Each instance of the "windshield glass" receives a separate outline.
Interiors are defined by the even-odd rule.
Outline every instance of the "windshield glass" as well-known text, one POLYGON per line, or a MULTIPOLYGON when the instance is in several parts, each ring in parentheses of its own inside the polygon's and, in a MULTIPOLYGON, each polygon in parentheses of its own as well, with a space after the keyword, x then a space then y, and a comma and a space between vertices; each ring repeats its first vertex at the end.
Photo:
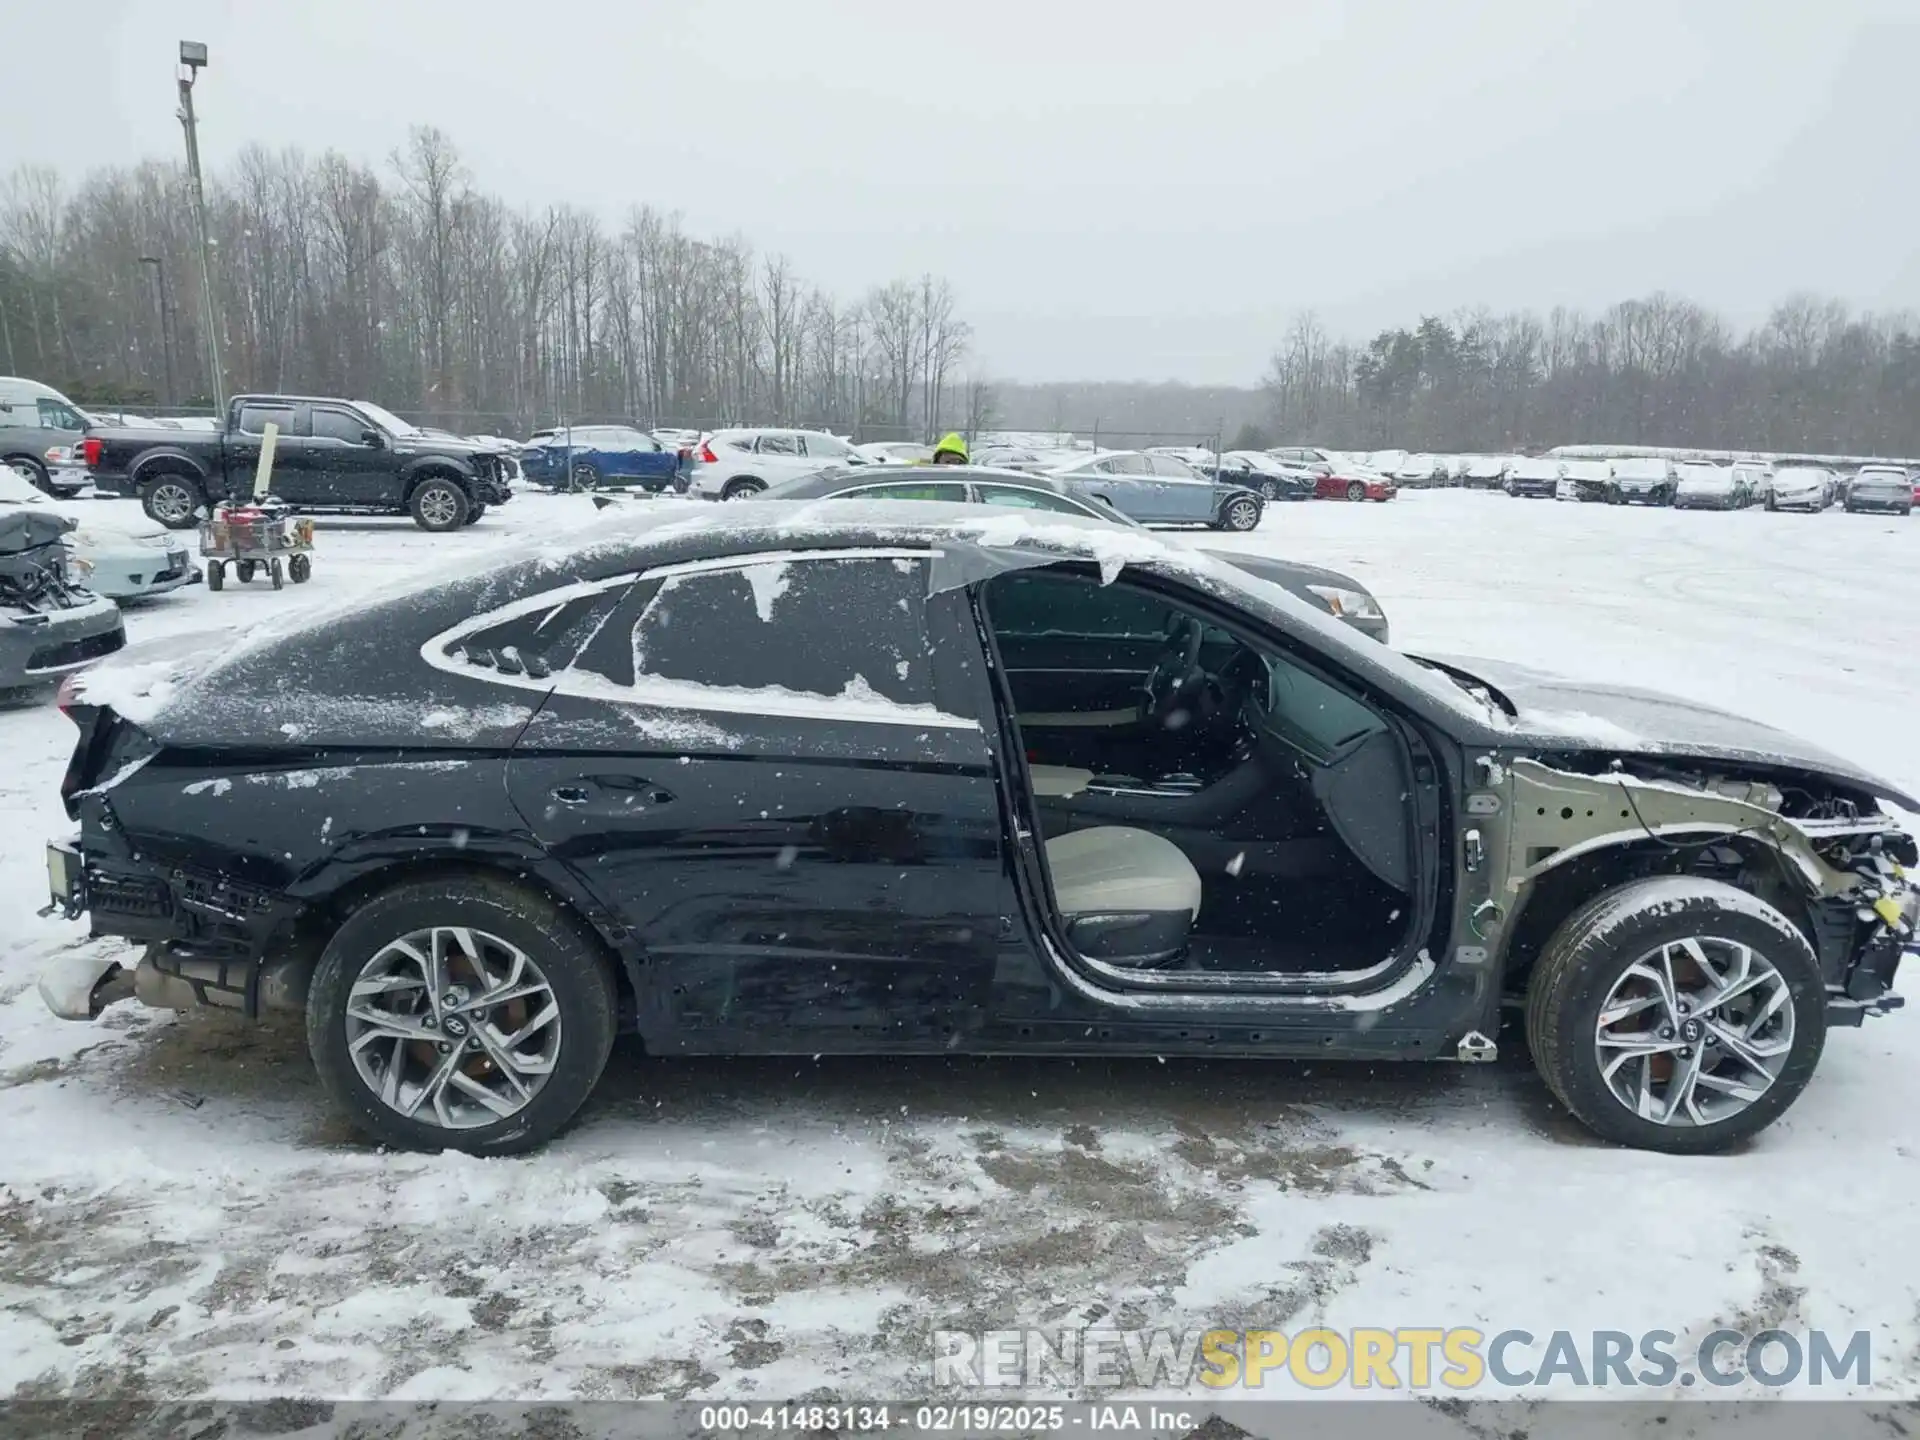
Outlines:
POLYGON ((423 434, 418 428, 379 406, 363 400, 356 400, 352 404, 390 434, 401 437, 417 437, 423 434))

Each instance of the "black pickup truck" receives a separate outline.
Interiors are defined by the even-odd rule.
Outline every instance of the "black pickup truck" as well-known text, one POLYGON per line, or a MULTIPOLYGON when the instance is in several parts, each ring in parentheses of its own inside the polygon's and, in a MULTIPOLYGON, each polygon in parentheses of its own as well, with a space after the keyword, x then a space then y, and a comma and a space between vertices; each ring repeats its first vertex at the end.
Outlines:
POLYGON ((419 527, 432 532, 455 531, 509 498, 508 472, 500 454, 483 444, 428 434, 370 402, 281 395, 244 395, 233 398, 223 430, 92 427, 82 439, 81 452, 97 490, 140 498, 149 517, 173 529, 192 528, 199 513, 222 499, 251 495, 266 425, 278 426, 271 492, 294 510, 411 514, 419 527))

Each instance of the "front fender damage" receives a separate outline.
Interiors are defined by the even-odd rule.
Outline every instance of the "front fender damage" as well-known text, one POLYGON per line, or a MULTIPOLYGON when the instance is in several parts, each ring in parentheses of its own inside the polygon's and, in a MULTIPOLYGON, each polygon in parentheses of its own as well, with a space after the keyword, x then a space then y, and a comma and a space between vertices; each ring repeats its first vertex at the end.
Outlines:
POLYGON ((1632 846, 1653 857, 1651 868, 1681 869, 1705 856, 1758 849, 1772 856, 1804 915, 1792 917, 1803 924, 1828 976, 1830 1023, 1858 1024, 1861 1016, 1899 1007, 1903 1000, 1889 990, 1902 953, 1914 948, 1920 899, 1907 868, 1915 863, 1914 839, 1872 806, 1841 805, 1820 816, 1785 815, 1781 790, 1765 780, 1702 775, 1696 783, 1637 775, 1617 763, 1599 773, 1585 773, 1523 758, 1482 766, 1504 774, 1510 809, 1503 850, 1490 889, 1506 898, 1505 911, 1517 913, 1546 878, 1581 859, 1632 846))

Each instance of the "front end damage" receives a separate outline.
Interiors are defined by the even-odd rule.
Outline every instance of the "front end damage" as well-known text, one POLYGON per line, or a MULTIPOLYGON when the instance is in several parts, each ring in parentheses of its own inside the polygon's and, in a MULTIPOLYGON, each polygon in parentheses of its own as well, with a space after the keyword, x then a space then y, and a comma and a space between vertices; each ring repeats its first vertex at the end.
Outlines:
POLYGON ((1563 914, 1568 894, 1651 875, 1684 874, 1724 880, 1774 906, 1805 933, 1826 979, 1829 1024, 1854 1025, 1905 1004, 1892 988, 1902 954, 1919 949, 1920 891, 1915 889, 1916 841, 1859 789, 1803 774, 1775 775, 1714 762, 1580 755, 1551 764, 1532 758, 1480 757, 1481 809, 1490 838, 1476 841, 1488 851, 1487 894, 1478 929, 1514 963, 1526 964, 1550 913, 1563 914), (1535 905, 1544 893, 1555 894, 1556 904, 1535 905))

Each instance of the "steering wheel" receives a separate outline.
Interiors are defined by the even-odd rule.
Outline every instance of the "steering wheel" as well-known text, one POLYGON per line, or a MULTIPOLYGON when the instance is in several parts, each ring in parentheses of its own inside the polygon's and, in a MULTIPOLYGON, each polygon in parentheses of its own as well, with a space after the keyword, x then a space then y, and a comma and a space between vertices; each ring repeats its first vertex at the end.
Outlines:
POLYGON ((1144 683, 1140 711, 1141 721, 1151 720, 1167 728, 1181 728, 1193 717, 1212 679, 1199 662, 1204 630, 1200 622, 1191 616, 1177 616, 1168 628, 1157 662, 1144 683))

